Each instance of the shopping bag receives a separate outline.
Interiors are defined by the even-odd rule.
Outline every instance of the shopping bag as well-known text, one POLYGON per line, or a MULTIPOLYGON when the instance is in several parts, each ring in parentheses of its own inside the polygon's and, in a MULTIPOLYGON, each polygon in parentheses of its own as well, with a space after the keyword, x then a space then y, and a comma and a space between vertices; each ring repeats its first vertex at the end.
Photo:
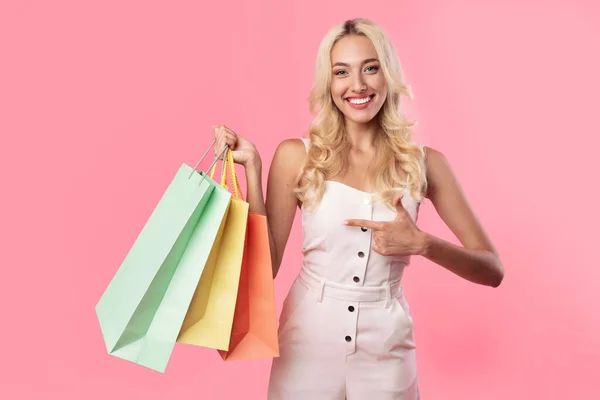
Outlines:
MULTIPOLYGON (((221 356, 223 360, 236 360, 279 357, 279 350, 277 326, 277 318, 268 228, 265 216, 249 212, 241 274, 231 336, 228 350, 217 350, 221 356)), ((239 193, 241 192, 235 175, 232 180, 239 193)))
POLYGON ((182 164, 147 221, 97 304, 95 309, 108 353, 115 356, 160 372, 164 372, 189 305, 222 223, 229 208, 231 194, 210 177, 195 170, 211 148, 209 148, 195 168, 182 164))
MULTIPOLYGON (((222 236, 220 243, 214 245, 212 249, 184 321, 177 342, 217 349, 227 350, 229 346, 244 250, 249 204, 239 197, 239 192, 234 189, 234 195, 231 199, 230 209, 221 226, 222 236)), ((225 162, 229 168, 230 176, 235 176, 232 151, 228 150, 225 162)), ((228 188, 229 179, 225 179, 222 183, 223 187, 228 188)))

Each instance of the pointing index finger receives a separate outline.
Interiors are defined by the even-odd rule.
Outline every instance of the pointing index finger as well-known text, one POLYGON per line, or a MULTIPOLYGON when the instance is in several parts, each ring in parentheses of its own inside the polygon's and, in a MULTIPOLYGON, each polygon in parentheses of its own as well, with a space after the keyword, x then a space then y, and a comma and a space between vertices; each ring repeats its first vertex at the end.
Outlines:
POLYGON ((376 222, 368 220, 360 219, 348 219, 344 221, 344 225, 349 226, 364 227, 373 230, 377 230, 379 226, 380 225, 376 222))

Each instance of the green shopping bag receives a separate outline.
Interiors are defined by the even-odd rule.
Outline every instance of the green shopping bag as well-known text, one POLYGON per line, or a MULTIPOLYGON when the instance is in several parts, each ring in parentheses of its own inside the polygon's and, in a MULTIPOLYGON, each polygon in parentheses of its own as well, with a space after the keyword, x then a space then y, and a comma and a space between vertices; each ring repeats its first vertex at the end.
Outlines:
MULTIPOLYGON (((164 373, 186 313, 223 220, 228 215, 231 193, 204 173, 195 171, 208 152, 210 147, 194 169, 184 163, 179 169, 95 307, 108 353, 115 356, 164 373)), ((215 159, 209 170, 213 167, 218 158, 215 159)))

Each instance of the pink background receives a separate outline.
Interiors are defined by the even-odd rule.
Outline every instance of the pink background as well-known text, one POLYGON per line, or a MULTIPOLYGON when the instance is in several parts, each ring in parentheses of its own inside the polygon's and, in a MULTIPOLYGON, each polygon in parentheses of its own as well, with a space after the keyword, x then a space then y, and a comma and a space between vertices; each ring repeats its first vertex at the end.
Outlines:
MULTIPOLYGON (((93 307, 181 162, 195 163, 210 142, 211 124, 225 124, 257 143, 263 157, 265 180, 275 147, 284 138, 302 136, 310 119, 306 101, 312 81, 314 60, 320 39, 335 22, 364 15, 377 21, 391 35, 417 99, 406 108, 419 122, 416 139, 446 153, 472 204, 499 249, 506 269, 505 282, 497 289, 476 286, 423 259, 415 258, 406 276, 406 289, 415 320, 423 399, 590 399, 599 397, 600 334, 598 236, 598 121, 600 8, 594 1, 328 1, 201 1, 1 1, 0 6, 0 147, 2 254, 0 399, 265 399, 269 360, 223 363, 214 351, 178 345, 164 376, 106 354, 93 307)), ((297 219, 276 286, 278 310, 300 264, 300 225, 297 219)), ((420 228, 455 242, 428 201, 421 209, 420 228)))

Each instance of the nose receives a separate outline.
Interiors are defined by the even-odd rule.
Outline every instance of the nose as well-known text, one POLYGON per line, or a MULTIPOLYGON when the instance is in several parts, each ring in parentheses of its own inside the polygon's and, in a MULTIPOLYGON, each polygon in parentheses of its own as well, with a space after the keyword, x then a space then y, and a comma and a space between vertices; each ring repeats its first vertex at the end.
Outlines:
POLYGON ((355 74, 352 86, 353 91, 358 92, 363 92, 365 91, 367 87, 365 83, 361 74, 355 74))

